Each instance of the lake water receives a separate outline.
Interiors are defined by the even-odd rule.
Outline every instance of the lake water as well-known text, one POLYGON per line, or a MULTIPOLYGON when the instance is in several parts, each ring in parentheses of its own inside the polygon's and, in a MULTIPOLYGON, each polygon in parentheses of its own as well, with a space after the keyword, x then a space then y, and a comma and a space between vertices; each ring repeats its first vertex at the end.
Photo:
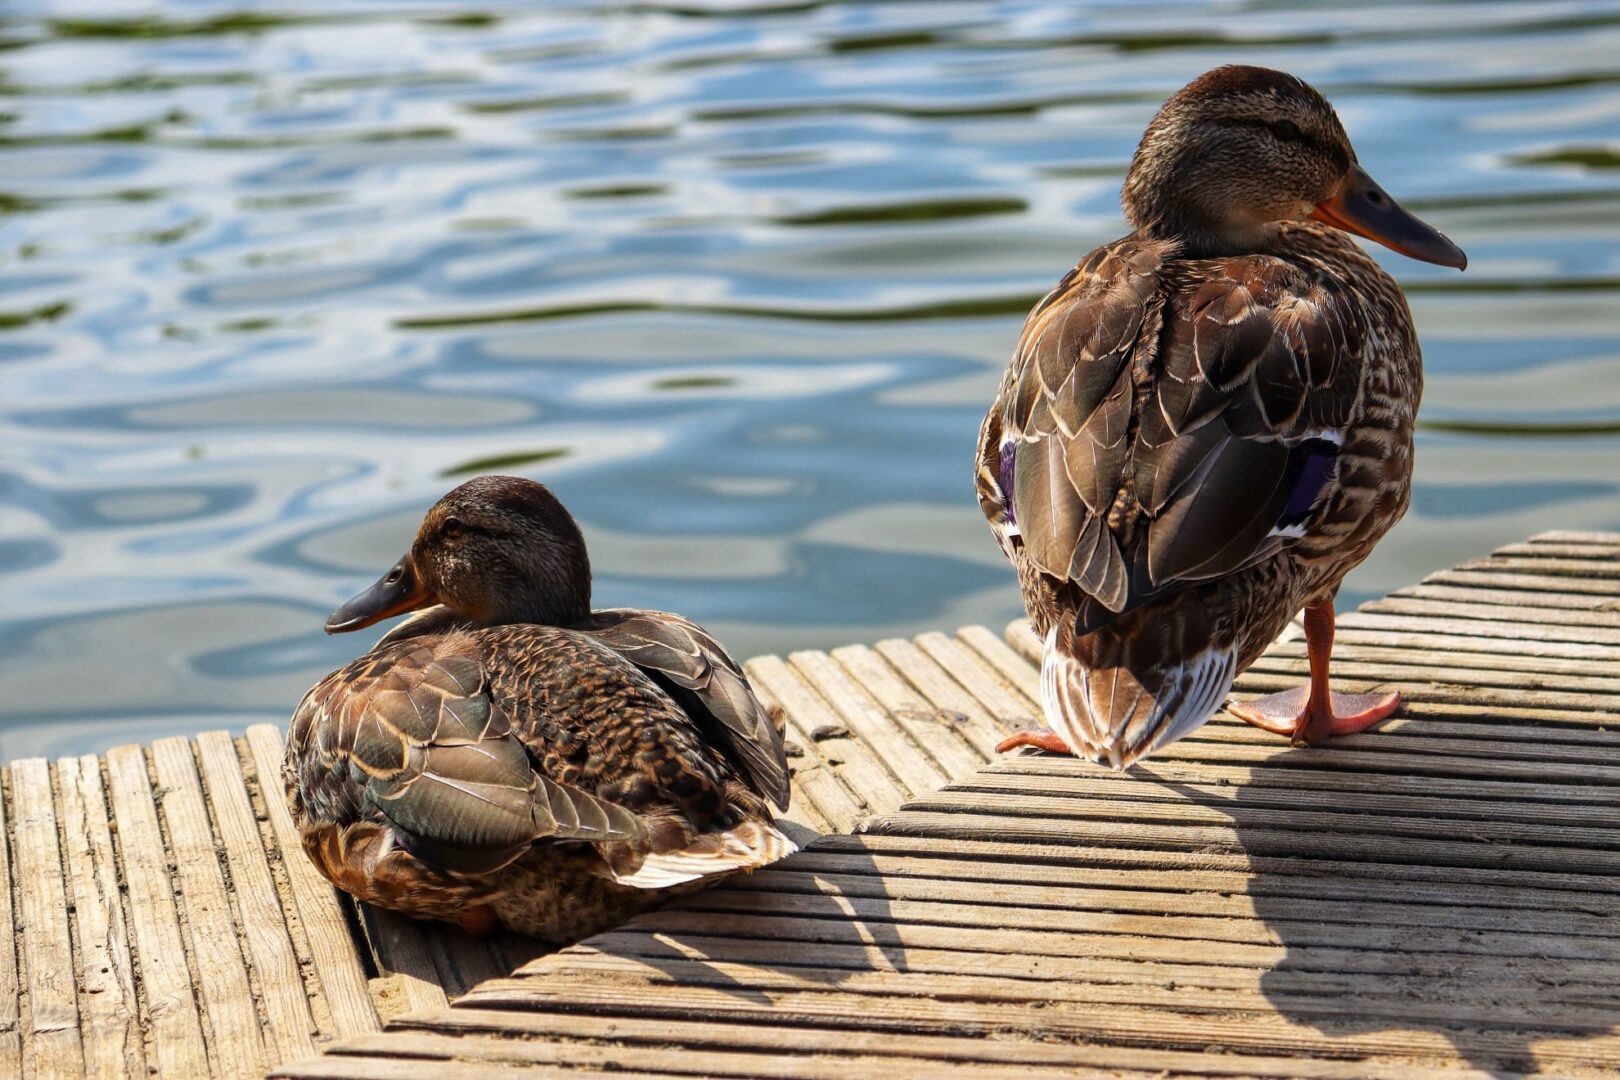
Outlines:
POLYGON ((1379 255, 1410 289, 1430 374, 1413 512, 1346 587, 1351 602, 1543 528, 1620 528, 1620 3, 849 3, 692 0, 492 6, 344 0, 256 6, 10 1, 0 30, 0 757, 84 751, 163 734, 285 718, 308 683, 363 649, 370 635, 325 638, 323 616, 400 555, 422 510, 465 473, 516 471, 551 483, 587 529, 602 602, 675 609, 710 625, 740 656, 1004 620, 1018 612, 1015 584, 979 517, 970 482, 973 438, 1027 307, 1085 251, 1121 233, 1117 188, 1139 133, 1161 98, 1207 67, 1236 60, 1291 69, 1332 96, 1369 172, 1469 251, 1467 275, 1379 255))

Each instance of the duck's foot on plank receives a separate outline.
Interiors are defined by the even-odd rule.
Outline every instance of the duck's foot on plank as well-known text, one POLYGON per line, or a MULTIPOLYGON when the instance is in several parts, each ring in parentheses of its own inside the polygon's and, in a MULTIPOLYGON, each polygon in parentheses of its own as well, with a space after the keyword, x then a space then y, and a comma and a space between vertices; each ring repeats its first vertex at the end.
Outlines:
POLYGON ((1295 745, 1316 743, 1329 738, 1362 732, 1392 715, 1399 707, 1400 695, 1394 692, 1383 694, 1330 694, 1331 709, 1314 709, 1310 707, 1308 686, 1302 686, 1231 706, 1227 710, 1234 716, 1261 729, 1290 738, 1295 745))

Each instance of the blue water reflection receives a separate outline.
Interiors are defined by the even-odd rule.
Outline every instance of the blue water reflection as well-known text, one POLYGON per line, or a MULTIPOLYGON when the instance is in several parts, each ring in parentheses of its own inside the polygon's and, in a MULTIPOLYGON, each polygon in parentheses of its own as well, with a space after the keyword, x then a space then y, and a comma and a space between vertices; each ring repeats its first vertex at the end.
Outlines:
POLYGON ((1430 368, 1424 441, 1413 514, 1349 584, 1353 600, 1543 528, 1620 528, 1620 3, 801 3, 555 3, 500 7, 421 0, 243 8, 206 0, 147 6, 19 0, 0 13, 0 694, 0 756, 78 751, 179 731, 284 718, 306 685, 364 643, 321 635, 323 614, 398 556, 420 511, 460 476, 494 468, 551 482, 587 527, 602 602, 672 607, 708 623, 744 655, 1010 618, 1017 594, 970 496, 972 438, 1026 307, 1088 248, 1119 233, 1117 186, 1141 128, 1162 96, 1210 65, 1241 60, 1290 68, 1332 94, 1370 171, 1470 251, 1467 276, 1387 257, 1410 289, 1430 368))

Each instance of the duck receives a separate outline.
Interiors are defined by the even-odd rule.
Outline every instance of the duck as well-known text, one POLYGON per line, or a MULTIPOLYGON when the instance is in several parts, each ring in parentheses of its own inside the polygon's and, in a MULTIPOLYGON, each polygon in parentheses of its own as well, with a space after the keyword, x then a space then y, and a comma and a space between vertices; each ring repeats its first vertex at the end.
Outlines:
POLYGON ((349 633, 409 612, 364 655, 320 680, 300 701, 289 728, 282 771, 286 797, 305 852, 325 878, 363 903, 460 925, 477 936, 505 929, 556 944, 578 940, 684 891, 771 863, 796 849, 770 812, 790 804, 790 776, 781 731, 737 664, 711 635, 686 618, 657 610, 591 608, 591 566, 581 529, 548 487, 523 477, 481 476, 460 484, 427 511, 404 558, 328 618, 327 633, 349 633))
POLYGON ((1343 579, 1402 517, 1410 504, 1414 421, 1422 390, 1421 354, 1410 310, 1396 281, 1350 237, 1365 237, 1409 258, 1462 270, 1467 257, 1451 240, 1404 209, 1363 168, 1331 103, 1304 80, 1270 68, 1233 64, 1209 70, 1169 98, 1151 120, 1131 161, 1120 199, 1131 233, 1089 253, 1032 308, 979 434, 974 477, 980 508, 1019 579, 1023 602, 1041 647, 1040 700, 1046 726, 1013 734, 1000 749, 1030 746, 1124 768, 1206 723, 1225 703, 1235 679, 1302 613, 1310 670, 1306 685, 1230 708, 1241 719, 1303 745, 1367 730, 1399 709, 1399 695, 1336 694, 1329 689, 1335 599, 1343 579))

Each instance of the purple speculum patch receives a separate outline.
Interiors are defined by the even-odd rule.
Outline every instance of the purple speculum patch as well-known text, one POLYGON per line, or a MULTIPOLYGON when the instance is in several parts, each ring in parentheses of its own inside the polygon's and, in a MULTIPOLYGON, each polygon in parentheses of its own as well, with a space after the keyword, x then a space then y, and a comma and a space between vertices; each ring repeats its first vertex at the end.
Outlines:
POLYGON ((1014 468, 1016 453, 1016 443, 1009 441, 1001 447, 997 478, 1009 522, 1016 525, 1016 516, 1013 503, 1014 468))

